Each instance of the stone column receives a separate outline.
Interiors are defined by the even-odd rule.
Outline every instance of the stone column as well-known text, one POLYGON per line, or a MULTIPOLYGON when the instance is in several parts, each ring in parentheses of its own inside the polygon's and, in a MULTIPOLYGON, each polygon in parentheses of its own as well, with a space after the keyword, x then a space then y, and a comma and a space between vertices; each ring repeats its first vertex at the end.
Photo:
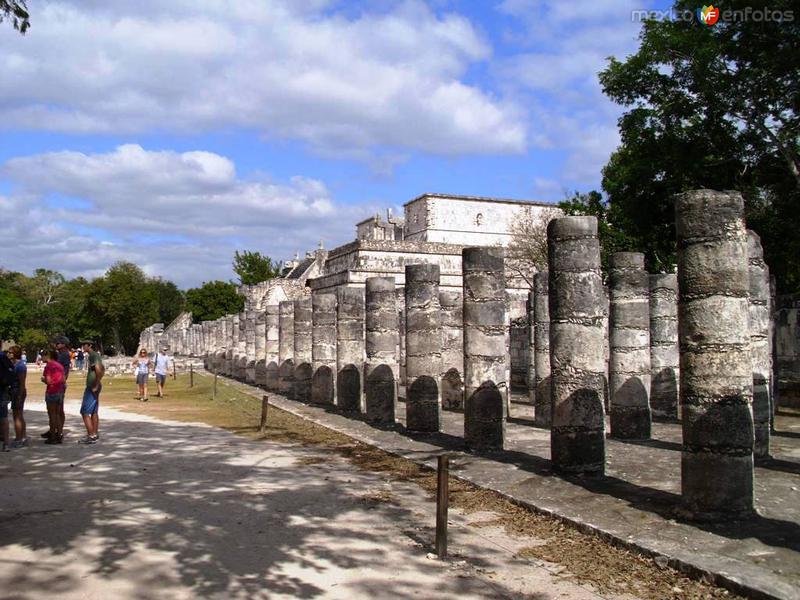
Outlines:
POLYGON ((555 470, 567 473, 603 474, 605 465, 604 424, 605 367, 604 352, 604 336, 605 300, 600 268, 600 253, 596 218, 589 216, 569 216, 551 220, 548 226, 550 339, 552 417, 551 434, 551 459, 555 470))
POLYGON ((245 345, 246 368, 245 375, 245 380, 249 383, 255 383, 256 342, 256 311, 246 310, 245 345))
POLYGON ((678 397, 679 363, 677 313, 677 274, 654 274, 649 277, 650 293, 650 349, 651 371, 651 389, 650 402, 653 418, 673 420, 678 419, 678 397))
POLYGON ((280 354, 279 350, 280 346, 280 328, 279 305, 267 305, 265 312, 266 316, 265 323, 266 332, 265 355, 267 363, 274 362, 279 365, 279 360, 280 354))
POLYGON ((282 365, 286 360, 294 358, 294 303, 289 300, 279 302, 279 365, 282 365))
POLYGON ((440 386, 442 339, 439 298, 440 269, 438 265, 423 264, 405 265, 406 348, 406 427, 409 431, 430 432, 439 432, 441 419, 440 386))
POLYGON ((227 367, 227 375, 233 377, 237 376, 238 357, 239 355, 238 344, 240 328, 241 328, 240 317, 238 313, 231 315, 232 324, 230 345, 228 354, 231 360, 226 361, 227 367))
POLYGON ((265 360, 266 356, 266 313, 262 309, 255 312, 255 357, 257 361, 265 360))
POLYGON ((542 271, 534 274, 534 288, 532 294, 532 309, 531 328, 533 332, 533 347, 531 351, 534 364, 534 378, 532 382, 535 408, 534 421, 536 425, 549 428, 551 426, 552 414, 550 359, 550 323, 548 291, 549 276, 547 271, 542 271))
POLYGON ((463 298, 461 292, 447 290, 439 292, 440 311, 442 330, 442 354, 441 397, 443 409, 463 410, 464 396, 463 378, 464 374, 463 339, 463 298))
POLYGON ((365 309, 364 296, 364 290, 358 288, 338 287, 337 292, 337 358, 336 389, 336 404, 341 410, 348 411, 360 412, 363 387, 362 378, 365 351, 364 328, 365 309))
POLYGON ((331 292, 312 292, 312 378, 311 401, 318 404, 332 405, 335 397, 336 345, 336 294, 331 292))
POLYGON ((296 366, 306 363, 311 364, 312 358, 312 303, 310 297, 306 297, 294 301, 294 361, 296 366))
POLYGON ((439 299, 441 308, 442 332, 443 343, 442 352, 442 366, 443 374, 455 368, 463 377, 464 369, 463 343, 464 335, 463 310, 463 297, 461 292, 448 290, 439 292, 439 299))
POLYGON ((366 279, 365 304, 366 308, 365 323, 365 350, 366 358, 364 371, 365 389, 365 407, 366 417, 369 422, 380 424, 395 424, 397 393, 397 382, 399 374, 399 327, 395 287, 395 279, 391 277, 371 277, 366 279))
POLYGON ((266 355, 265 351, 266 339, 266 315, 264 310, 255 310, 255 385, 266 387, 266 355))
POLYGON ((644 254, 634 252, 617 252, 610 256, 609 374, 610 414, 611 434, 613 438, 638 440, 650 438, 652 420, 649 402, 651 369, 650 356, 649 275, 644 267, 644 254))
POLYGON ((753 395, 752 400, 754 427, 754 458, 767 458, 770 454, 771 391, 770 384, 771 351, 770 336, 771 313, 770 308, 770 279, 769 270, 763 258, 763 251, 760 238, 755 232, 748 230, 749 294, 749 327, 753 383, 753 395))
POLYGON ((506 292, 503 249, 497 247, 466 248, 462 251, 464 338, 464 392, 465 396, 464 423, 464 439, 469 448, 481 450, 497 450, 503 448, 504 441, 508 387, 507 375, 509 371, 507 356, 509 336, 507 327, 506 292))
POLYGON ((675 199, 679 291, 680 399, 683 411, 682 493, 685 509, 696 518, 707 519, 746 516, 753 514, 753 446, 754 434, 751 407, 753 382, 748 321, 748 297, 749 287, 747 241, 743 221, 743 199, 739 193, 696 190, 677 195, 675 199))

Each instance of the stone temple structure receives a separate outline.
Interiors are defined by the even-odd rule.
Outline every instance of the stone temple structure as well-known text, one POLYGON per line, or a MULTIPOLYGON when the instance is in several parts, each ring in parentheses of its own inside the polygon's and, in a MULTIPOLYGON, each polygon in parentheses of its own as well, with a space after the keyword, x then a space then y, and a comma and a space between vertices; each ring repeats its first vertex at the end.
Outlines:
POLYGON ((754 510, 754 464, 769 455, 769 420, 782 391, 796 389, 798 301, 774 298, 766 264, 744 222, 741 194, 698 189, 676 196, 677 274, 647 274, 642 254, 630 252, 614 254, 608 279, 604 279, 596 218, 589 216, 555 216, 547 227, 548 264, 530 287, 509 274, 503 246, 511 239, 510 224, 522 211, 551 209, 550 205, 484 198, 426 194, 406 203, 404 219, 378 216, 358 223, 356 240, 327 252, 321 248, 291 263, 281 277, 240 290, 246 299, 244 312, 197 324, 185 313, 167 327, 157 323, 141 332, 142 347, 169 346, 175 353, 202 356, 208 369, 243 380, 302 402, 312 402, 365 420, 376 427, 403 427, 417 435, 437 435, 444 410, 464 410, 464 445, 477 453, 503 450, 511 400, 532 403, 536 427, 549 431, 551 471, 576 479, 605 476, 607 436, 640 442, 650 436, 651 421, 681 419, 681 512, 693 519, 749 518, 754 510), (515 369, 522 371, 524 389, 512 395, 515 369), (520 343, 515 343, 515 328, 523 330, 520 343))

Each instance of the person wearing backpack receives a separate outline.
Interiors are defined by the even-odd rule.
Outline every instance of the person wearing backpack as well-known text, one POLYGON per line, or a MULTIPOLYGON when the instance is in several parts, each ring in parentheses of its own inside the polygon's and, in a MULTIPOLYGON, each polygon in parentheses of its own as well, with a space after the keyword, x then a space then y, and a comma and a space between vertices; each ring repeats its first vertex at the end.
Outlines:
POLYGON ((4 452, 10 451, 9 440, 8 406, 10 399, 10 389, 15 378, 15 373, 14 364, 5 352, 0 352, 0 445, 0 449, 4 452))

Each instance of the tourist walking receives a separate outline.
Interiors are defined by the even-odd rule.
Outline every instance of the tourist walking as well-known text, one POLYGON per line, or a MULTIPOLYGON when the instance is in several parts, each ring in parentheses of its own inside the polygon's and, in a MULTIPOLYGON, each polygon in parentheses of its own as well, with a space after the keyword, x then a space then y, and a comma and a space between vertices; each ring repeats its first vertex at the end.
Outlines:
POLYGON ((49 422, 49 435, 45 444, 61 444, 63 440, 63 422, 59 416, 63 411, 65 384, 65 375, 63 366, 58 361, 58 351, 52 349, 47 352, 47 361, 43 371, 42 380, 46 385, 45 401, 49 422))
MULTIPOLYGON (((162 347, 155 358, 155 366, 154 370, 158 389, 157 395, 159 398, 163 397, 163 392, 165 383, 170 366, 172 362, 170 358, 167 354, 167 347, 162 347)), ((173 374, 174 372, 174 364, 173 367, 173 374)))
POLYGON ((76 355, 76 368, 80 371, 82 371, 84 366, 84 354, 83 350, 79 348, 76 355))
POLYGON ((152 364, 148 356, 148 353, 146 349, 141 349, 138 358, 133 361, 133 365, 135 369, 136 382, 138 386, 139 400, 144 402, 148 401, 148 395, 147 382, 152 364))
POLYGON ((28 443, 28 439, 26 433, 26 424, 24 416, 24 407, 27 394, 26 380, 27 376, 27 364, 22 360, 23 352, 20 346, 12 346, 7 353, 14 366, 14 379, 9 389, 10 395, 10 407, 12 412, 14 424, 15 436, 14 440, 11 444, 12 448, 25 447, 28 443))
POLYGON ((80 410, 87 433, 86 437, 78 441, 82 444, 96 444, 99 438, 99 399, 102 388, 102 379, 105 371, 100 354, 96 350, 94 341, 82 341, 83 352, 87 355, 88 367, 86 385, 80 410))

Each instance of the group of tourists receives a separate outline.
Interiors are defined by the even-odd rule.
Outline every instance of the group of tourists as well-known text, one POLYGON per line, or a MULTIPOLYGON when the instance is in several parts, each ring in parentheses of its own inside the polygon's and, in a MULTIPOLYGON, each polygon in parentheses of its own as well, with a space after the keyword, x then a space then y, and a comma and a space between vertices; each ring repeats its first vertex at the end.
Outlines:
MULTIPOLYGON (((85 359, 85 354, 82 347, 69 349, 68 351, 70 362, 70 369, 72 370, 76 369, 82 371, 84 367, 85 359)), ((47 359, 48 350, 38 350, 36 357, 36 365, 41 366, 47 359)), ((23 353, 22 361, 26 361, 26 355, 23 353)))
POLYGON ((140 349, 139 354, 134 360, 132 364, 135 370, 136 378, 136 382, 138 386, 138 399, 144 402, 148 401, 148 377, 152 372, 155 376, 157 387, 157 397, 163 397, 164 386, 172 362, 166 353, 168 348, 163 346, 151 361, 145 348, 140 349))
MULTIPOLYGON (((2 439, 2 451, 27 446, 29 442, 24 415, 24 407, 27 396, 27 366, 23 350, 18 346, 12 346, 7 352, 0 352, 0 435, 2 439), (15 438, 10 442, 9 419, 9 406, 13 417, 15 438)), ((48 431, 41 434, 47 444, 59 444, 63 443, 65 418, 64 407, 64 398, 73 361, 70 352, 70 341, 61 335, 53 341, 53 347, 44 352, 42 358, 45 362, 41 380, 46 385, 45 400, 49 423, 48 431)), ((82 444, 95 444, 99 439, 99 400, 105 368, 93 341, 81 341, 81 350, 86 358, 88 369, 80 411, 86 431, 86 436, 77 441, 82 444)))

